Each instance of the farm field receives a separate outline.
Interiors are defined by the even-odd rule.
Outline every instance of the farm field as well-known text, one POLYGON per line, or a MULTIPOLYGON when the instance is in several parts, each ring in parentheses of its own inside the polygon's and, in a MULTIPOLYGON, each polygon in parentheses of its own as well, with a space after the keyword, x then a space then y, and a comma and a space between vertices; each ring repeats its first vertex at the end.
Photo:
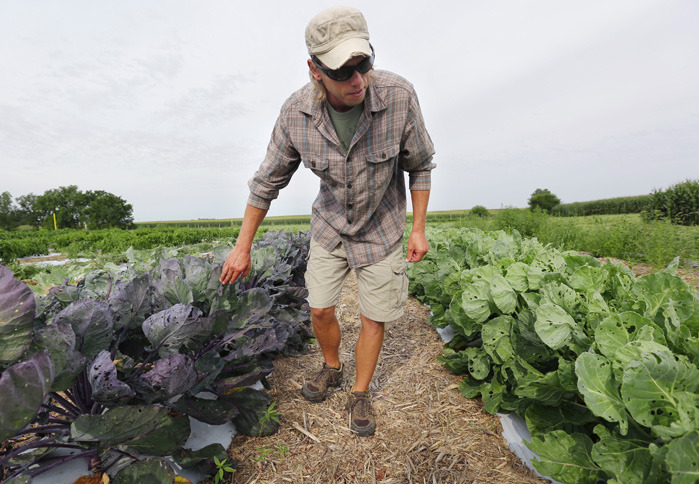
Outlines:
MULTIPOLYGON (((554 255, 537 263, 525 253, 559 253, 551 247, 546 248, 542 235, 560 230, 575 230, 576 224, 584 225, 583 232, 611 232, 617 226, 643 227, 642 222, 627 216, 578 219, 539 218, 539 240, 501 232, 484 232, 464 226, 470 224, 519 224, 518 231, 528 230, 519 215, 503 211, 485 221, 459 213, 457 221, 430 221, 431 258, 412 268, 411 288, 414 295, 406 315, 391 332, 375 383, 380 431, 369 441, 344 435, 341 391, 323 405, 307 405, 295 395, 306 371, 318 357, 316 348, 300 358, 277 358, 268 391, 280 411, 281 431, 268 437, 237 437, 227 454, 241 464, 231 482, 274 482, 278 471, 290 479, 325 483, 314 469, 351 477, 346 482, 371 482, 381 476, 383 482, 462 482, 543 482, 508 451, 493 412, 533 407, 538 396, 576 394, 596 416, 581 425, 570 444, 591 462, 571 462, 570 467, 595 467, 586 478, 619 475, 600 450, 590 451, 582 431, 592 421, 605 421, 610 434, 594 434, 608 445, 620 445, 617 425, 630 419, 666 441, 667 454, 650 459, 653 447, 634 447, 633 454, 655 464, 650 468, 634 468, 621 482, 644 482, 635 478, 652 475, 684 475, 691 471, 676 462, 686 462, 684 453, 698 433, 685 418, 672 427, 688 430, 678 437, 664 432, 667 421, 657 422, 632 410, 615 409, 615 415, 597 416, 595 408, 608 402, 588 402, 586 391, 561 379, 557 390, 552 376, 536 376, 551 387, 520 389, 497 376, 526 371, 544 372, 542 356, 560 353, 569 358, 582 355, 581 340, 599 346, 591 329, 604 323, 605 311, 639 314, 622 318, 619 324, 649 320, 651 332, 629 334, 626 341, 611 339, 627 349, 626 358, 634 358, 631 348, 648 347, 661 356, 668 351, 684 365, 696 349, 697 292, 670 274, 676 270, 687 280, 697 268, 672 268, 668 275, 649 276, 647 285, 640 284, 628 268, 613 262, 607 270, 593 256, 579 255, 554 255), (524 333, 513 324, 543 305, 540 298, 569 312, 572 294, 554 296, 553 285, 562 283, 580 293, 574 298, 596 306, 594 311, 578 309, 568 314, 572 320, 562 338, 548 329, 528 327, 527 338, 534 338, 536 349, 513 353, 524 333), (453 291, 474 283, 468 276, 492 278, 499 294, 477 291, 467 297, 453 291), (431 324, 442 326, 446 320, 456 328, 458 337, 444 349, 431 324), (330 457, 333 468, 309 466, 309 455, 330 457), (676 333, 668 319, 673 310, 686 324, 678 320, 686 333, 676 333), (514 307, 507 299, 498 270, 516 296, 514 307), (623 303, 625 297, 632 294, 656 308, 649 315, 646 303, 623 303), (510 338, 497 337, 508 316, 510 338), (458 344, 480 341, 462 354, 458 344), (506 359, 507 354, 524 358, 516 364, 506 359), (601 298, 583 290, 589 283, 601 298), (679 310, 669 301, 683 301, 679 310), (428 287, 439 287, 435 297, 428 287), (458 296, 460 302, 454 307, 452 299, 458 296), (410 392, 400 382, 409 382, 410 392), (501 396, 494 399, 490 390, 501 396)), ((61 286, 67 276, 76 285, 90 269, 105 270, 118 278, 125 265, 129 274, 148 272, 170 260, 205 254, 212 260, 222 260, 234 238, 224 243, 214 240, 185 245, 99 254, 82 268, 78 264, 52 269, 58 271, 52 281, 51 271, 34 273, 37 295, 45 293, 48 286, 61 286)), ((351 361, 351 336, 356 330, 356 304, 351 291, 344 293, 340 311, 348 329, 343 354, 351 361)), ((615 402, 614 391, 623 392, 623 375, 606 380, 588 382, 584 385, 603 385, 610 402, 615 402)), ((562 458, 541 452, 550 438, 542 434, 537 452, 545 458, 540 471, 547 476, 559 472, 547 462, 562 458)), ((603 345, 589 358, 613 358, 614 349, 603 345)), ((630 263, 632 270, 643 273, 656 272, 650 264, 630 263)), ((562 482, 575 482, 575 475, 562 474, 555 477, 562 482)), ((527 421, 537 429, 543 424, 530 415, 527 421)), ((698 391, 690 385, 683 390, 690 397, 698 391)), ((691 404, 681 410, 692 417, 691 404)), ((174 228, 154 230, 163 233, 178 231, 174 228)), ((265 237, 271 241, 277 238, 274 231, 265 237)), ((698 371, 690 365, 685 371, 698 371)))
MULTIPOLYGON (((469 210, 435 211, 428 213, 427 224, 433 227, 466 227, 484 230, 517 230, 524 236, 535 237, 542 242, 562 249, 588 252, 596 257, 608 257, 628 261, 631 265, 644 264, 655 270, 666 267, 676 257, 680 257, 680 267, 691 271, 699 266, 699 226, 678 226, 663 222, 643 222, 639 214, 556 217, 520 209, 505 208, 489 210, 490 217, 471 216, 469 210)), ((140 223, 137 230, 101 230, 95 231, 69 230, 30 232, 0 232, 0 262, 6 253, 10 259, 42 253, 42 249, 60 251, 67 257, 93 256, 97 254, 120 253, 131 247, 137 250, 190 245, 197 243, 208 244, 212 248, 216 243, 232 245, 237 235, 242 219, 221 219, 217 220, 189 220, 140 223), (3 253, 3 240, 7 247, 14 241, 19 241, 18 257, 11 251, 3 253)), ((270 230, 281 230, 294 233, 309 228, 310 215, 267 217, 259 231, 258 237, 270 230)), ((409 225, 412 219, 409 212, 407 219, 409 225)))
MULTIPOLYGON (((678 226, 660 222, 643 222, 637 214, 578 217, 557 217, 516 209, 491 210, 488 217, 472 216, 465 210, 429 213, 427 224, 431 227, 469 227, 487 231, 494 230, 517 231, 526 237, 535 237, 541 242, 565 250, 578 250, 602 259, 609 258, 625 261, 632 267, 647 271, 664 269, 679 256, 679 269, 683 276, 697 281, 699 272, 699 226, 678 226)), ((71 230, 29 232, 0 232, 0 262, 11 265, 14 271, 23 274, 27 272, 25 279, 30 279, 38 271, 49 273, 54 270, 63 273, 62 269, 45 269, 23 270, 14 260, 59 253, 50 257, 68 259, 88 258, 90 262, 84 266, 92 269, 128 261, 128 257, 150 257, 138 254, 142 251, 166 250, 174 254, 211 252, 215 246, 232 246, 239 229, 239 219, 221 221, 208 221, 222 226, 196 228, 197 221, 170 222, 131 230, 112 229, 91 231, 71 230)), ((308 229, 308 216, 302 224, 297 223, 303 216, 271 217, 269 223, 260 227, 259 236, 270 230, 282 230, 293 233, 308 229)), ((75 264, 71 264, 73 273, 81 272, 75 264)))

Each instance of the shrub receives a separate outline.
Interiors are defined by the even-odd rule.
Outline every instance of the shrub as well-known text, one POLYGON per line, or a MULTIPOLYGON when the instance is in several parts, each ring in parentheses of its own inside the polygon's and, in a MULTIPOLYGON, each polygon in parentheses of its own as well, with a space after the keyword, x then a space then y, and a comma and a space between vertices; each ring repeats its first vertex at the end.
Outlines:
POLYGON ((500 211, 496 214, 493 226, 494 230, 504 230, 508 231, 517 230, 521 235, 529 237, 536 237, 541 231, 543 226, 547 221, 548 217, 546 213, 540 209, 536 208, 532 210, 528 210, 511 208, 507 208, 500 211))
POLYGON ((665 191, 657 190, 651 194, 651 201, 649 210, 643 213, 644 219, 648 220, 653 219, 665 219, 679 225, 699 225, 699 180, 686 180, 686 181, 672 186, 665 191))
POLYGON ((487 217, 490 215, 488 211, 485 206, 480 205, 476 205, 470 211, 471 215, 480 217, 482 218, 487 217))
POLYGON ((530 196, 529 201, 529 205, 531 209, 538 208, 548 213, 550 213, 553 208, 561 203, 560 199, 552 193, 547 189, 543 189, 537 188, 534 193, 530 196))

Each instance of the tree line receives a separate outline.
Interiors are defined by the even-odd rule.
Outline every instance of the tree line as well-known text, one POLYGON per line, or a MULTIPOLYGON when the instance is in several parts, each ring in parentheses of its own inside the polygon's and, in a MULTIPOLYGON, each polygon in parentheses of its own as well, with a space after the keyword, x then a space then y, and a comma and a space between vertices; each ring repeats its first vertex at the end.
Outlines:
POLYGON ((656 188, 651 194, 632 197, 622 197, 584 202, 561 204, 560 199, 547 189, 538 189, 534 192, 529 200, 530 209, 538 208, 553 215, 568 216, 580 216, 614 214, 639 213, 644 220, 665 220, 677 225, 692 226, 699 225, 699 179, 688 179, 662 190, 656 188))
POLYGON ((17 197, 14 201, 10 192, 6 191, 0 194, 0 229, 13 230, 23 226, 50 229, 54 229, 54 213, 57 228, 89 229, 118 228, 133 228, 133 207, 119 196, 101 190, 81 192, 76 185, 71 185, 48 190, 39 196, 33 193, 17 197))

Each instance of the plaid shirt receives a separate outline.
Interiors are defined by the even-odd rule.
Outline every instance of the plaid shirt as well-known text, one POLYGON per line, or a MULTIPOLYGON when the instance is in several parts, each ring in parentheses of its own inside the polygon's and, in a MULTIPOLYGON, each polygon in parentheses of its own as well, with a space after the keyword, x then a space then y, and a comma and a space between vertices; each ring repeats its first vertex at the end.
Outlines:
POLYGON ((357 125, 357 129, 347 154, 343 152, 324 102, 316 100, 313 86, 308 84, 290 96, 283 106, 274 128, 264 161, 249 183, 250 191, 248 204, 261 209, 268 209, 272 200, 276 198, 280 189, 286 186, 301 162, 320 178, 320 191, 312 207, 311 236, 329 252, 342 242, 348 256, 348 263, 353 269, 375 263, 383 259, 401 242, 405 230, 406 196, 404 171, 409 173, 409 190, 429 190, 431 186, 431 171, 436 165, 432 163, 434 146, 426 130, 417 97, 412 85, 400 76, 386 71, 375 71, 375 78, 368 88, 363 111, 357 125))

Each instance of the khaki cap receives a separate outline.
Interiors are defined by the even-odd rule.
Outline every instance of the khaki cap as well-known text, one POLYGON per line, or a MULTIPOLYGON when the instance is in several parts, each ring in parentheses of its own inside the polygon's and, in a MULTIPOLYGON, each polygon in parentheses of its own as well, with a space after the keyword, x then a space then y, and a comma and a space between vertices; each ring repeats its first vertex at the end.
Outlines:
POLYGON ((309 55, 315 56, 330 69, 337 69, 354 56, 362 55, 368 57, 372 55, 369 39, 369 34, 366 20, 360 11, 351 7, 338 6, 325 9, 312 18, 306 27, 305 39, 309 55))

